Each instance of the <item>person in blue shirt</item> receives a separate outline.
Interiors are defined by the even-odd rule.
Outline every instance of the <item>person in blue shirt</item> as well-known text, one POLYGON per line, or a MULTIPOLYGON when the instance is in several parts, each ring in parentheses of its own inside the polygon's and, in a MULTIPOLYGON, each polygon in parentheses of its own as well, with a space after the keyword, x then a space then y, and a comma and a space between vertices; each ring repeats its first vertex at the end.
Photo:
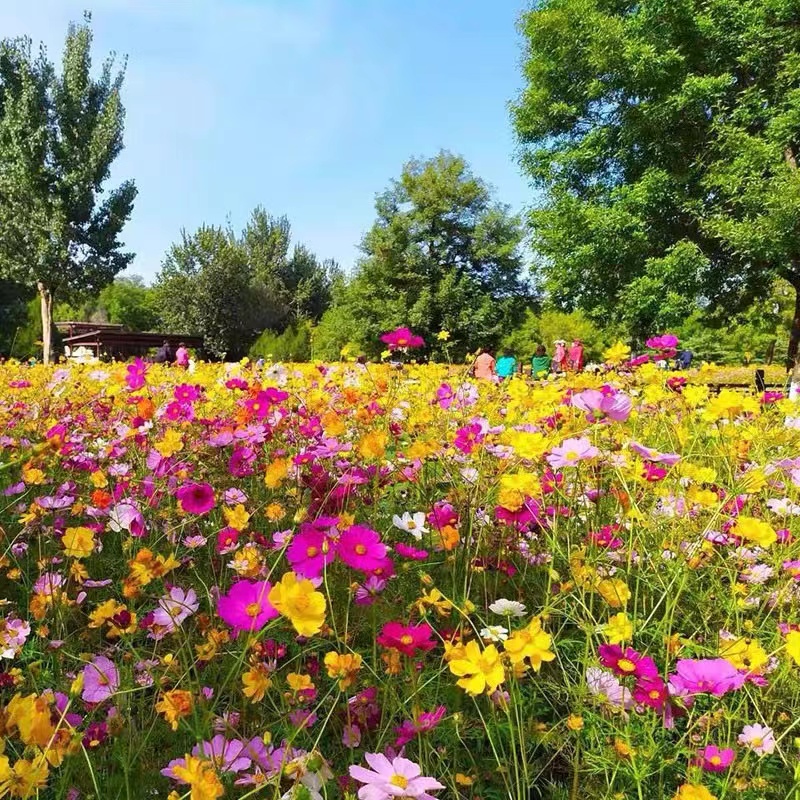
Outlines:
POLYGON ((506 351, 505 350, 496 363, 496 374, 503 380, 510 378, 516 372, 517 364, 516 357, 506 351))

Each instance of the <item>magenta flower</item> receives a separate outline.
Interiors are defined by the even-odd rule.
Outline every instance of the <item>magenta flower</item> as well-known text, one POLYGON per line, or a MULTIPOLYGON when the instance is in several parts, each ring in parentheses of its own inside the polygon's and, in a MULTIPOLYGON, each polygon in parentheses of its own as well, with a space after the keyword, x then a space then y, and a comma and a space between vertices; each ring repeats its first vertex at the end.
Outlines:
POLYGON ((311 579, 321 576, 325 567, 335 559, 336 553, 336 544, 324 530, 309 524, 301 525, 301 530, 292 540, 286 551, 286 556, 294 572, 306 578, 311 579))
POLYGON ((580 438, 571 438, 567 439, 560 445, 553 448, 547 458, 548 463, 555 469, 576 466, 580 461, 593 458, 599 455, 600 451, 592 445, 588 438, 582 437, 580 438))
POLYGON ((358 605, 371 605, 385 588, 387 584, 387 581, 374 575, 372 575, 361 585, 356 588, 354 596, 354 602, 358 605))
POLYGON ((428 552, 423 549, 419 549, 404 543, 399 543, 394 546, 395 552, 402 557, 414 560, 425 560, 428 556, 428 552))
POLYGON ((424 347, 424 341, 421 336, 415 335, 408 327, 400 327, 395 330, 385 334, 380 337, 381 341, 386 344, 391 351, 399 349, 406 350, 412 348, 424 347))
POLYGON ((394 728, 396 736, 395 747, 403 747, 415 738, 419 734, 428 732, 436 728, 446 714, 446 706, 439 706, 434 711, 428 712, 423 712, 414 720, 406 720, 399 726, 394 728))
POLYGON ((668 350, 676 348, 679 342, 678 337, 672 334, 665 334, 660 336, 652 337, 646 341, 646 346, 651 349, 660 350, 668 350))
POLYGON ((405 655, 412 656, 418 651, 429 651, 437 645, 431 638, 433 631, 427 623, 421 623, 415 626, 406 626, 398 622, 389 622, 384 624, 376 641, 383 647, 396 649, 405 655))
POLYGON ((337 552, 341 560, 350 567, 366 572, 372 572, 385 567, 386 547, 380 540, 380 535, 375 531, 363 526, 353 525, 346 529, 342 534, 337 545, 337 552))
POLYGON ((598 649, 599 659, 602 664, 610 669, 619 676, 634 676, 638 678, 657 678, 658 670, 654 661, 649 657, 641 654, 629 647, 623 650, 619 645, 603 644, 598 649))
POLYGON ((632 696, 636 703, 649 707, 657 711, 661 711, 665 706, 668 699, 668 688, 660 676, 654 677, 645 677, 638 680, 632 692, 632 696))
POLYGON ((745 679, 730 662, 723 658, 694 660, 686 659, 678 660, 675 673, 670 676, 670 687, 672 694, 683 696, 689 696, 702 693, 707 693, 721 696, 742 686, 745 679))
POLYGON ((215 504, 214 489, 207 483, 189 483, 179 488, 176 493, 177 499, 182 510, 186 513, 201 515, 206 514, 214 508, 215 504))
POLYGON ((143 359, 137 357, 133 362, 127 366, 126 377, 126 384, 131 391, 135 391, 143 387, 146 382, 146 376, 147 366, 143 359))
POLYGON ((120 681, 118 670, 113 662, 105 656, 95 656, 90 663, 83 668, 83 687, 81 697, 86 703, 100 703, 110 698, 118 690, 120 681))
POLYGON ((261 629, 268 621, 277 617, 279 612, 267 600, 272 587, 268 581, 253 582, 248 580, 241 580, 232 586, 226 594, 220 597, 217 606, 217 611, 220 617, 231 627, 237 631, 253 631, 261 629))
POLYGON ((477 445, 481 444, 485 438, 483 426, 478 423, 472 423, 457 430, 453 444, 457 449, 466 454, 471 453, 477 445))
POLYGON ((359 800, 386 800, 391 797, 406 798, 415 798, 419 800, 435 800, 428 792, 446 788, 433 778, 421 776, 421 769, 417 764, 399 756, 390 761, 384 754, 366 753, 365 758, 372 770, 356 765, 350 765, 349 772, 351 778, 365 785, 358 790, 359 800))
POLYGON ((697 751, 697 757, 691 761, 693 766, 699 766, 704 770, 710 772, 724 772, 731 764, 735 758, 735 751, 730 748, 721 749, 715 745, 709 745, 697 751))

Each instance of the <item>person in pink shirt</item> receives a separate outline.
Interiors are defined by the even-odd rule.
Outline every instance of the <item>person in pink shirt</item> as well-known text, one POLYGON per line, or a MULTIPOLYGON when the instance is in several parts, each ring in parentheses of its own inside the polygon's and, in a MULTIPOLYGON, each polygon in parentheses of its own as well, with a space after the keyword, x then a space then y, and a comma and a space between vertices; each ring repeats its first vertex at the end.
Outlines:
POLYGON ((583 371, 583 363, 584 357, 582 344, 579 339, 575 339, 568 351, 568 366, 570 371, 579 372, 583 371))
POLYGON ((480 351, 473 365, 473 374, 476 379, 494 380, 496 375, 495 367, 497 363, 490 352, 480 351))
POLYGON ((176 352, 176 362, 177 366, 185 368, 189 368, 189 352, 184 343, 181 342, 176 352))
POLYGON ((566 341, 560 339, 555 341, 555 349, 552 364, 553 372, 558 373, 566 371, 567 361, 566 341))

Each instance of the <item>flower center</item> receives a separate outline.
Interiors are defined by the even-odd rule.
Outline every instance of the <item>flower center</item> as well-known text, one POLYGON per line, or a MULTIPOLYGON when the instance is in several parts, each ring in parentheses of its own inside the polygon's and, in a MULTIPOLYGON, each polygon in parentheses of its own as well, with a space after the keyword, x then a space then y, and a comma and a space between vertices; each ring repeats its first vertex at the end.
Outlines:
POLYGON ((757 748, 762 746, 763 744, 763 738, 761 737, 754 737, 751 742, 752 745, 757 748))
POLYGON ((407 529, 409 530, 413 530, 417 527, 415 522, 413 520, 409 520, 407 523, 407 529))
POLYGON ((356 554, 360 555, 364 555, 367 551, 367 549, 365 545, 361 544, 356 544, 355 549, 356 554))
POLYGON ((389 781, 390 784, 398 787, 401 789, 406 789, 410 781, 404 776, 394 773, 389 781))
POLYGON ((261 610, 260 604, 256 602, 246 605, 245 612, 249 617, 254 618, 258 616, 261 610))
POLYGON ((657 690, 651 690, 649 694, 649 697, 654 700, 657 700, 660 696, 660 692, 657 690))
POLYGON ((317 547, 312 545, 307 548, 307 557, 315 557, 319 552, 319 551, 317 547))
POLYGON ((578 460, 577 459, 579 455, 577 451, 572 450, 565 452, 565 458, 570 461, 574 460, 578 460))
POLYGON ((405 634, 400 637, 400 642, 405 645, 409 645, 409 644, 413 643, 413 638, 410 634, 405 634))
POLYGON ((300 594, 295 599, 295 605, 296 609, 302 612, 307 610, 309 606, 310 601, 308 596, 304 594, 300 594))
POLYGON ((620 670, 624 672, 634 672, 636 668, 636 665, 628 659, 624 658, 618 661, 617 665, 620 670))
POLYGON ((721 764, 722 760, 720 756, 719 755, 715 755, 709 758, 709 762, 713 765, 717 766, 721 764))

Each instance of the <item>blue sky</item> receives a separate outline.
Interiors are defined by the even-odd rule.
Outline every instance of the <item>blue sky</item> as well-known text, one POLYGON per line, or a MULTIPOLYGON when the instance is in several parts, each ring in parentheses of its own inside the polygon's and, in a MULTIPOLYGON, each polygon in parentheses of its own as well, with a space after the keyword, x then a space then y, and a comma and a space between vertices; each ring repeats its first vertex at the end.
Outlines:
POLYGON ((521 211, 533 195, 517 168, 507 106, 520 86, 520 49, 515 22, 526 0, 1 0, 0 36, 26 35, 47 45, 51 58, 59 59, 67 23, 92 10, 96 64, 111 50, 129 57, 123 97, 127 110, 126 149, 115 164, 113 179, 135 178, 139 192, 132 220, 125 230, 126 245, 138 255, 130 271, 152 280, 165 252, 182 227, 192 230, 203 222, 242 226, 255 205, 290 217, 295 237, 323 258, 334 258, 349 270, 358 257, 357 244, 374 219, 374 199, 410 157, 432 155, 444 148, 465 156, 479 175, 495 187, 498 199, 521 211))

